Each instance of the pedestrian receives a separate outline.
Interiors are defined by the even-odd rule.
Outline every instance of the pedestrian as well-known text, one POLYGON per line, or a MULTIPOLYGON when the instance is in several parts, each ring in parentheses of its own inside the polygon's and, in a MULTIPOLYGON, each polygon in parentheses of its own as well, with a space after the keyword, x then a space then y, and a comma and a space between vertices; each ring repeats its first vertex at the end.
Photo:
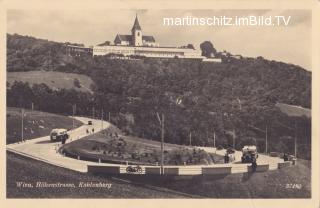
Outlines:
POLYGON ((283 157, 284 161, 288 161, 288 156, 285 152, 283 157))
POLYGON ((92 133, 94 133, 94 128, 92 128, 92 133))
POLYGON ((66 137, 64 135, 61 140, 61 143, 64 144, 65 144, 66 140, 66 137))
POLYGON ((252 169, 252 172, 255 172, 256 170, 257 165, 256 160, 256 159, 255 155, 252 155, 252 167, 251 165, 252 169))
POLYGON ((229 163, 229 157, 227 152, 224 157, 224 159, 225 163, 229 163))

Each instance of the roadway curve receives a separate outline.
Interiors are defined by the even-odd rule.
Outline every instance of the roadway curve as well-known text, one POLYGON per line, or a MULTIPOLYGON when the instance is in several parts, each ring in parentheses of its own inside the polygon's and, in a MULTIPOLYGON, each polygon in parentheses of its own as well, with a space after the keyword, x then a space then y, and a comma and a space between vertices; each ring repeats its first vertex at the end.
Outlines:
MULTIPOLYGON (((16 143, 7 145, 7 150, 25 156, 48 163, 54 165, 81 172, 87 172, 88 170, 87 165, 117 166, 124 166, 121 165, 102 163, 78 160, 73 158, 66 157, 57 152, 61 144, 56 142, 51 142, 49 136, 45 136, 36 139, 28 140, 24 142, 16 143)), ((89 118, 81 117, 74 117, 83 123, 81 127, 69 131, 70 139, 66 142, 71 142, 78 139, 82 138, 88 135, 86 132, 87 129, 92 130, 93 127, 96 132, 100 131, 109 127, 110 123, 103 121, 89 118), (86 125, 90 119, 93 123, 93 125, 86 125)), ((242 171, 248 164, 241 164, 241 152, 236 150, 235 157, 236 159, 234 163, 226 164, 218 164, 208 165, 204 167, 218 167, 225 166, 229 167, 231 166, 237 168, 242 171)), ((277 164, 283 162, 283 160, 279 158, 262 155, 260 154, 257 161, 258 165, 261 164, 269 164, 270 166, 277 167, 277 164)), ((208 152, 224 155, 226 150, 216 150, 216 148, 208 147, 197 147, 208 152)), ((192 166, 178 166, 184 169, 199 168, 204 165, 194 165, 192 166)), ((192 174, 199 174, 197 170, 193 173, 186 171, 192 174)), ((165 166, 168 167, 178 167, 176 166, 165 166)), ((144 169, 149 166, 144 166, 143 169, 144 169)))
MULTIPOLYGON (((65 157, 57 152, 58 149, 61 144, 56 142, 51 142, 49 136, 45 136, 39 138, 28 140, 24 142, 16 143, 7 145, 7 150, 12 152, 39 160, 47 163, 77 171, 82 172, 87 172, 87 164, 97 164, 92 162, 78 160, 71 158, 65 157)), ((83 125, 76 129, 68 131, 70 138, 66 141, 67 143, 81 138, 87 136, 86 130, 89 129, 92 133, 92 127, 97 132, 107 128, 111 125, 108 122, 99 120, 81 117, 74 117, 83 123, 83 125), (94 123, 91 125, 86 125, 90 119, 94 123)))

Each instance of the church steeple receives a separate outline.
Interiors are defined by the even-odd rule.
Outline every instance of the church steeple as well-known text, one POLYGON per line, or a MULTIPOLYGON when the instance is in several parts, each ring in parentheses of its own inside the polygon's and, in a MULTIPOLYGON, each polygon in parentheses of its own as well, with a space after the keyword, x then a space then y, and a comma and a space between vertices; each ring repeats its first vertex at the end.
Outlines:
POLYGON ((138 19, 137 15, 136 13, 136 17, 134 23, 134 24, 131 31, 137 30, 141 30, 141 29, 138 19))
POLYGON ((136 17, 134 23, 134 24, 131 31, 132 33, 132 45, 137 46, 141 46, 143 45, 142 36, 142 30, 139 23, 138 18, 136 13, 136 17))

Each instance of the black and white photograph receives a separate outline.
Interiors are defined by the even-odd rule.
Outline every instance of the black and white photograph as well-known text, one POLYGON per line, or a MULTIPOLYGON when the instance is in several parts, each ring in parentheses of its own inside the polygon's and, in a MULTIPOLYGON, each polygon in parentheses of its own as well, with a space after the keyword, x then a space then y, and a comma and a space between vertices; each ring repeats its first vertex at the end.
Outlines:
POLYGON ((312 81, 314 77, 312 54, 313 11, 309 9, 217 9, 209 7, 205 9, 149 9, 139 8, 80 9, 7 9, 5 35, 6 94, 5 119, 6 127, 5 156, 6 199, 231 199, 310 199, 314 197, 312 179, 314 151, 319 151, 318 146, 313 146, 312 119, 312 81))

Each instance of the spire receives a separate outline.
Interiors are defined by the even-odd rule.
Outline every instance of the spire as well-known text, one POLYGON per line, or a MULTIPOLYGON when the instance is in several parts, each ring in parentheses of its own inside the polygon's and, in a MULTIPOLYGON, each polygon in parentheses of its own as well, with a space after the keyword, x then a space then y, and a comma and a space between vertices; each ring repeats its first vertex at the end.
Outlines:
POLYGON ((137 13, 136 16, 133 27, 132 26, 132 31, 135 30, 141 30, 140 24, 139 23, 137 13))

